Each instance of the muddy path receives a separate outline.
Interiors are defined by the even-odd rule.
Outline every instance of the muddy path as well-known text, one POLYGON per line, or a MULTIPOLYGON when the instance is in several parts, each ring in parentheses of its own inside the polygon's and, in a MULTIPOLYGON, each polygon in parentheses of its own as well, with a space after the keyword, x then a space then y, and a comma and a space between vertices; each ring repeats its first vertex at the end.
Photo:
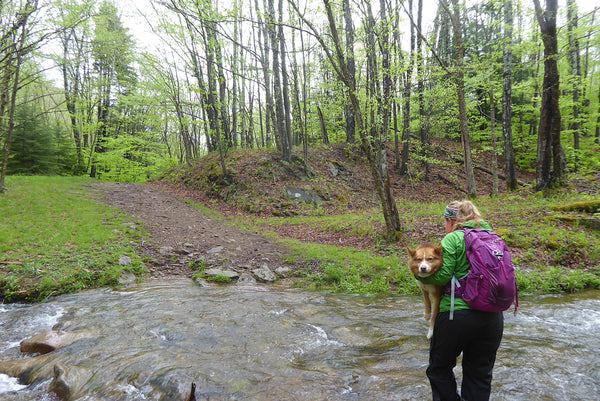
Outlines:
POLYGON ((142 251, 148 261, 147 265, 150 276, 154 278, 192 275, 191 262, 201 260, 206 268, 225 266, 240 272, 267 265, 272 270, 283 265, 282 257, 287 253, 286 249, 256 232, 243 232, 230 225, 224 220, 217 220, 208 216, 200 210, 169 193, 155 186, 144 184, 98 182, 93 185, 101 192, 101 198, 104 202, 121 210, 132 217, 132 222, 140 220, 151 238, 142 244, 142 251))

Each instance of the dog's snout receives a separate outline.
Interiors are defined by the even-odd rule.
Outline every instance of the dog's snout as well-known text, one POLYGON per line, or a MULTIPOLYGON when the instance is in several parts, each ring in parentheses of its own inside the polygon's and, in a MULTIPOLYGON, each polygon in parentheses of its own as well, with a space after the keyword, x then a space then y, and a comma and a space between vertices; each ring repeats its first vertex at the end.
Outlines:
POLYGON ((428 272, 428 266, 423 264, 419 268, 420 271, 424 273, 428 272))

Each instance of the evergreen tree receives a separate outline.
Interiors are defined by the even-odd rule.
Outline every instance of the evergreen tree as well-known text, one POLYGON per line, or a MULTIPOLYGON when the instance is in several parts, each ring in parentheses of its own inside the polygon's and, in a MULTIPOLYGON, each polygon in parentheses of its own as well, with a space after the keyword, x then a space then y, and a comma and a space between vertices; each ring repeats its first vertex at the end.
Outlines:
POLYGON ((66 166, 72 165, 74 161, 72 159, 74 155, 64 136, 56 129, 46 127, 37 107, 25 104, 18 107, 15 111, 15 128, 13 134, 11 152, 7 166, 8 174, 33 175, 47 175, 64 173, 66 166))

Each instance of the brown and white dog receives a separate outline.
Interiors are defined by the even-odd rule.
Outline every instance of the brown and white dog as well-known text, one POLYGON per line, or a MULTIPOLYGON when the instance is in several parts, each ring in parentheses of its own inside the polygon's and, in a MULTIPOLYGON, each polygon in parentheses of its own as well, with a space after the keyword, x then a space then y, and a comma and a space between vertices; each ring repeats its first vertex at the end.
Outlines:
MULTIPOLYGON (((408 264, 410 270, 413 275, 421 277, 428 277, 440 270, 443 262, 443 250, 442 246, 436 246, 430 243, 423 243, 414 250, 409 247, 407 249, 409 256, 409 260, 408 264)), ((435 320, 438 313, 439 313, 440 301, 442 293, 442 287, 430 284, 425 284, 417 280, 423 294, 425 307, 425 317, 430 323, 427 338, 431 339, 433 332, 435 320)))

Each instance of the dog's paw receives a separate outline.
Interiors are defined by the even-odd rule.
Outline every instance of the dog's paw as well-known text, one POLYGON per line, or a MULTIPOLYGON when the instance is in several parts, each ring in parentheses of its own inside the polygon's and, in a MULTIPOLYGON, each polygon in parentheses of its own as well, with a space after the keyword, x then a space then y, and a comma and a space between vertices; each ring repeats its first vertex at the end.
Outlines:
POLYGON ((433 329, 429 329, 428 331, 427 338, 429 340, 432 338, 433 334, 433 329))
POLYGON ((425 312, 424 317, 426 321, 430 321, 431 319, 431 313, 426 313, 425 312))

